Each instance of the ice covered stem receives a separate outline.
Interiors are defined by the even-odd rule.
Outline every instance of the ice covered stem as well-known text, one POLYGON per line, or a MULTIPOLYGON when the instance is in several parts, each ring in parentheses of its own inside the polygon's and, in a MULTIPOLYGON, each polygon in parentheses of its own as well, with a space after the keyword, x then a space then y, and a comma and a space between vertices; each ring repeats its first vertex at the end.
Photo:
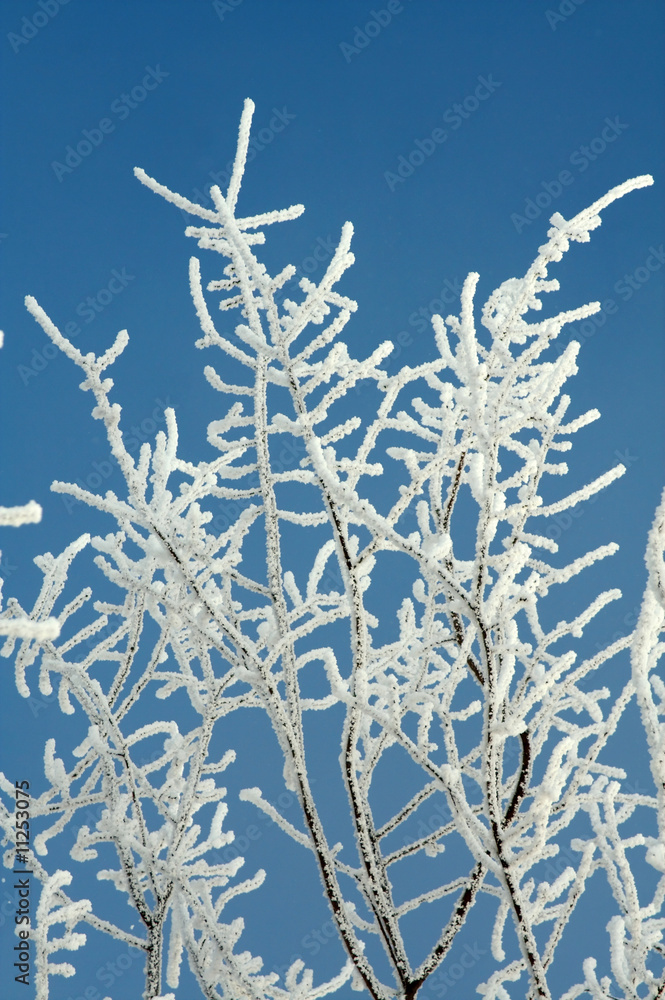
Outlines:
MULTIPOLYGON (((653 185, 654 181, 652 175, 644 174, 628 180, 614 187, 602 197, 568 221, 558 212, 554 213, 550 219, 552 226, 548 231, 548 242, 538 248, 538 255, 526 273, 524 281, 524 294, 517 300, 513 309, 506 320, 506 328, 523 312, 529 299, 532 294, 535 280, 546 277, 548 265, 552 262, 558 262, 569 248, 570 242, 590 242, 590 232, 601 225, 600 212, 618 199, 635 190, 653 185)), ((593 313, 600 310, 600 303, 594 303, 593 313)))
POLYGON ((69 962, 51 962, 50 958, 55 952, 65 949, 74 951, 86 943, 86 934, 73 931, 78 923, 87 917, 91 910, 90 900, 82 900, 77 902, 63 901, 62 887, 71 883, 72 877, 68 871, 58 870, 44 881, 37 910, 34 939, 37 968, 35 978, 36 1000, 48 1000, 49 992, 49 976, 58 975, 69 978, 75 974, 75 969, 69 962), (61 937, 49 940, 49 929, 56 924, 65 924, 65 931, 61 937))
POLYGON ((664 491, 650 531, 645 557, 648 574, 648 578, 632 646, 632 663, 634 680, 639 704, 652 758, 652 772, 660 798, 661 834, 665 840, 665 829, 662 824, 665 814, 665 693, 661 679, 655 673, 650 677, 663 651, 660 639, 665 623, 665 495, 664 491))
MULTIPOLYGON (((656 786, 658 829, 658 837, 649 848, 646 860, 661 873, 661 881, 665 882, 665 685, 662 675, 655 670, 665 651, 663 632, 665 628, 665 494, 664 490, 649 536, 645 557, 648 577, 632 645, 632 675, 641 716, 649 747, 651 772, 656 786)), ((661 989, 665 988, 665 977, 661 989)))
MULTIPOLYGON (((13 617, 2 616, 0 620, 0 636, 6 636, 10 639, 34 639, 40 641, 56 638, 59 633, 59 624, 56 619, 51 618, 39 621, 35 621, 20 617, 13 617)), ((42 515, 42 508, 37 502, 31 501, 26 504, 12 507, 0 507, 0 527, 17 527, 22 525, 40 523, 42 515)), ((4 333, 0 330, 0 348, 4 340, 4 333)), ((0 610, 3 581, 0 577, 0 610)))
POLYGON ((160 900, 159 910, 155 910, 151 915, 148 927, 146 979, 146 989, 145 1000, 153 1000, 161 994, 162 982, 164 920, 168 909, 168 898, 160 900))

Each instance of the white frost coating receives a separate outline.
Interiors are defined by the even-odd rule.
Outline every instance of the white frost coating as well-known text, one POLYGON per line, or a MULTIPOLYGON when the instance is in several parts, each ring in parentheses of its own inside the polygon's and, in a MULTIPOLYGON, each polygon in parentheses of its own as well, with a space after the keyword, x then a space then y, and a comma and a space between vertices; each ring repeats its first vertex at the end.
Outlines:
POLYGON ((89 915, 92 908, 90 900, 82 900, 75 903, 64 901, 62 887, 71 884, 72 876, 69 871, 58 870, 44 881, 37 909, 33 940, 35 949, 36 965, 34 980, 36 1000, 49 1000, 49 977, 57 975, 69 978, 76 973, 75 967, 69 962, 53 962, 50 957, 60 950, 76 951, 86 943, 86 934, 71 930, 89 915), (65 923, 65 931, 60 938, 49 938, 49 931, 53 926, 65 923))
POLYGON ((30 501, 29 503, 21 506, 17 506, 10 508, 0 507, 0 526, 17 526, 25 524, 40 523, 42 515, 42 510, 39 504, 34 501, 30 501))
MULTIPOLYGON (((0 622, 16 655, 17 687, 29 696, 33 675, 45 697, 57 690, 60 708, 88 727, 70 759, 50 741, 43 759, 47 789, 30 803, 39 857, 75 824, 74 873, 93 871, 135 911, 137 932, 113 925, 65 891, 73 876, 31 862, 43 886, 38 922, 39 996, 47 1000, 49 975, 69 973, 69 965, 48 963, 52 950, 81 946, 84 923, 146 954, 146 998, 178 998, 183 959, 206 999, 304 1000, 356 991, 377 1000, 437 993, 438 966, 462 948, 464 922, 481 896, 494 917, 480 991, 489 1000, 550 999, 549 974, 588 878, 602 870, 617 903, 608 923, 609 956, 602 963, 617 987, 588 960, 566 997, 657 996, 664 893, 665 686, 656 672, 662 652, 665 508, 659 509, 647 552, 649 581, 632 646, 632 678, 615 698, 592 675, 632 641, 627 637, 580 661, 576 641, 618 590, 594 594, 555 625, 547 595, 616 550, 611 542, 571 559, 547 535, 549 518, 593 496, 625 471, 621 465, 547 505, 548 475, 565 481, 572 436, 599 416, 595 409, 568 420, 571 399, 561 391, 576 369, 577 344, 553 358, 550 347, 565 325, 598 312, 597 302, 542 318, 542 296, 559 288, 546 273, 574 241, 587 242, 605 206, 652 178, 629 180, 568 222, 555 212, 546 240, 525 276, 506 280, 485 302, 478 332, 474 313, 477 273, 465 280, 459 316, 433 317, 435 350, 430 361, 389 374, 381 366, 392 348, 385 343, 360 362, 338 338, 357 305, 335 289, 353 259, 349 222, 318 284, 287 265, 272 276, 257 255, 270 225, 299 217, 303 206, 243 217, 238 211, 254 107, 246 101, 228 190, 211 188, 213 209, 198 206, 136 169, 146 187, 198 218, 185 234, 224 259, 212 280, 202 281, 199 259, 190 260, 190 290, 202 333, 197 345, 222 352, 204 377, 224 399, 207 430, 206 461, 180 458, 176 415, 167 410, 165 429, 134 458, 126 447, 107 369, 128 344, 124 330, 102 356, 80 353, 30 297, 26 305, 53 342, 80 368, 124 480, 122 493, 98 496, 74 484, 53 484, 107 516, 113 529, 104 537, 78 539, 59 556, 40 557, 44 586, 30 614, 12 601, 0 622), (238 799, 219 784, 235 752, 210 757, 226 736, 225 718, 243 707, 268 714, 292 810, 287 818, 258 787, 239 794, 313 857, 346 959, 339 973, 323 983, 298 958, 281 975, 262 971, 262 959, 238 948, 244 920, 227 918, 224 908, 265 880, 252 854, 224 862, 238 799), (632 792, 606 746, 635 693, 646 732, 657 794, 632 792), (339 723, 339 787, 350 806, 328 841, 328 783, 310 780, 312 713, 331 710, 321 733, 339 723), (89 544, 115 598, 94 601, 89 587, 62 598, 72 560, 89 544), (421 920, 443 899, 449 916, 413 962, 402 919, 417 912, 421 920), (385 573, 402 589, 387 631, 373 592, 385 573), (400 903, 392 893, 417 854, 429 884, 400 903), (651 896, 640 895, 628 862, 636 851, 659 875, 651 896), (658 837, 621 831, 636 810, 648 808, 658 816, 658 837), (354 409, 355 396, 369 384, 377 388, 377 413, 363 422, 354 409), (446 816, 434 827, 423 825, 435 800, 446 816), (374 815, 377 774, 382 774, 381 817, 374 815), (541 873, 565 849, 565 869, 541 873), (415 783, 407 794, 399 777, 408 771, 415 783)), ((0 514, 5 524, 35 519, 36 504, 0 514)), ((13 863, 12 811, 0 809, 13 863)), ((1 778, 2 795, 12 799, 13 784, 1 778)))
MULTIPOLYGON (((7 654, 12 649, 14 640, 33 640, 39 644, 58 637, 61 624, 55 619, 47 619, 35 620, 34 618, 16 614, 15 601, 8 612, 2 612, 2 580, 0 580, 0 636, 6 636, 9 642, 6 648, 7 654)), ((22 525, 40 523, 42 515, 42 508, 37 502, 31 501, 26 504, 12 507, 0 507, 0 527, 17 527, 22 525)), ((17 672, 17 683, 21 694, 27 697, 27 689, 22 679, 17 672)), ((4 334, 0 330, 0 348, 4 340, 4 334)))
POLYGON ((0 635, 4 635, 10 638, 16 638, 26 640, 33 639, 41 643, 58 637, 60 629, 58 621, 54 619, 43 621, 13 619, 0 621, 0 635))

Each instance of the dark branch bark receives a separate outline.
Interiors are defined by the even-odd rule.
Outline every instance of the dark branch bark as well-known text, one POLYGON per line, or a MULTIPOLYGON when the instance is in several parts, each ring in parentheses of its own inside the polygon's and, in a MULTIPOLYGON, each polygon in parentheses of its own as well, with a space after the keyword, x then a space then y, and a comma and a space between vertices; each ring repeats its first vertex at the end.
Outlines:
POLYGON ((522 747, 522 757, 520 770, 513 796, 505 815, 502 823, 503 829, 511 823, 518 811, 520 804, 524 797, 529 782, 531 767, 531 751, 529 733, 527 729, 520 734, 520 738, 522 747))

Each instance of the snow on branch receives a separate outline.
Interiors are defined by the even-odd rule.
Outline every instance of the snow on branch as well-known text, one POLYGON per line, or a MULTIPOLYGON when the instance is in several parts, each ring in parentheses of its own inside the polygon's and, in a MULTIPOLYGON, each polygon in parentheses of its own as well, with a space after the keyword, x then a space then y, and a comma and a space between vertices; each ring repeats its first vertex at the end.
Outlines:
MULTIPOLYGON (((459 316, 433 316, 432 358, 390 374, 381 367, 393 346, 383 342, 364 360, 355 360, 340 337, 357 304, 335 289, 353 260, 350 222, 318 283, 303 277, 288 298, 280 294, 296 272, 288 262, 273 276, 258 255, 268 226, 299 217, 302 205, 242 217, 238 212, 254 105, 245 101, 229 188, 211 188, 212 209, 194 204, 137 168, 134 174, 152 192, 204 222, 185 230, 212 259, 190 261, 190 291, 202 334, 195 346, 220 352, 203 375, 222 403, 205 431, 203 459, 181 457, 175 413, 166 411, 166 430, 131 457, 107 370, 128 344, 124 330, 103 355, 81 354, 30 296, 26 306, 54 343, 81 369, 123 477, 122 492, 99 496, 72 483, 52 485, 105 514, 112 528, 105 537, 82 536, 58 556, 41 556, 44 587, 29 614, 13 602, 0 623, 16 656, 16 682, 22 696, 57 689, 60 708, 82 732, 70 763, 50 740, 44 758, 46 791, 32 802, 42 891, 39 931, 41 997, 48 996, 48 976, 70 968, 48 963, 51 952, 83 944, 75 923, 87 923, 145 952, 147 1000, 178 996, 183 958, 207 999, 307 1000, 356 989, 375 1000, 414 1000, 464 939, 466 922, 479 900, 492 917, 478 991, 489 999, 552 997, 550 979, 573 914, 593 875, 604 874, 617 910, 609 915, 607 976, 596 978, 596 959, 588 959, 566 997, 662 997, 665 881, 665 687, 658 673, 665 616, 664 507, 659 508, 647 549, 648 583, 636 632, 589 657, 585 642, 595 617, 621 593, 614 587, 568 602, 563 620, 552 593, 617 550, 610 540, 568 560, 547 534, 548 519, 592 497, 626 471, 621 465, 552 501, 548 477, 566 478, 573 436, 600 416, 594 408, 576 414, 564 387, 577 370, 574 343, 557 357, 549 349, 566 324, 599 311, 594 302, 542 319, 542 294, 560 287, 547 271, 576 242, 586 243, 612 201, 653 181, 644 175, 618 186, 567 222, 558 212, 526 275, 502 282, 476 314, 477 273, 463 283, 459 316), (261 811, 316 867, 345 965, 324 983, 297 958, 280 975, 262 972, 262 958, 236 949, 245 921, 223 913, 270 877, 240 856, 227 860, 237 799, 261 811), (250 720, 266 714, 294 814, 287 818, 267 790, 253 787, 231 794, 218 783, 227 766, 242 768, 244 751, 225 746, 227 716, 248 707, 247 746, 258 753, 250 720), (140 936, 63 895, 70 874, 45 870, 49 843, 78 823, 72 858, 110 883, 140 918, 140 936), (609 743, 634 695, 646 730, 656 794, 631 792, 609 743), (106 596, 96 601, 92 584, 62 599, 72 560, 90 552, 106 596), (606 686, 604 665, 632 643, 632 675, 617 696, 606 686), (635 850, 660 875, 647 903, 629 864, 635 850), (413 953, 412 919, 433 915, 429 951, 413 953), (652 834, 624 834, 623 825, 642 812, 658 818, 652 834), (358 412, 356 389, 369 385, 376 410, 358 412), (380 579, 400 596, 387 614, 376 585, 380 579), (575 860, 552 877, 547 866, 562 851, 575 860), (326 781, 314 782, 313 762, 325 761, 326 781), (417 886, 404 892, 413 865, 419 864, 417 886), (67 927, 61 939, 47 933, 58 921, 67 927), (339 793, 333 818, 326 788, 339 793), (336 725, 335 744, 320 748, 336 725)), ((15 524, 38 516, 36 504, 0 518, 15 524)), ((11 813, 4 805, 1 816, 12 855, 11 813)))

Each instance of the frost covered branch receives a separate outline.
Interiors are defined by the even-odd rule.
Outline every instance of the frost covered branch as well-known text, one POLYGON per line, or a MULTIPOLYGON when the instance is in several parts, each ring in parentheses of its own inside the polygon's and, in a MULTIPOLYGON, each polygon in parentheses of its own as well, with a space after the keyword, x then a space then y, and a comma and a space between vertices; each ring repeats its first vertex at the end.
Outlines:
POLYGON ((302 205, 246 217, 236 213, 254 106, 246 101, 229 190, 211 189, 213 209, 198 207, 137 168, 142 184, 200 221, 185 233, 226 262, 205 287, 199 258, 190 260, 190 291, 203 333, 196 346, 221 352, 203 373, 222 402, 207 430, 209 458, 194 463, 179 456, 175 413, 167 409, 165 429, 133 459, 123 440, 120 406, 109 398, 114 382, 104 374, 128 344, 125 330, 101 358, 76 350, 33 298, 26 305, 52 341, 79 367, 124 479, 122 494, 96 495, 70 483, 52 485, 108 515, 115 529, 104 538, 83 536, 57 557, 41 556, 44 586, 32 613, 13 604, 6 622, 42 622, 59 604, 73 560, 92 550, 108 599, 85 587, 57 613, 60 635, 14 632, 4 652, 15 652, 17 689, 27 697, 34 666, 43 695, 57 687, 61 711, 87 720, 71 766, 57 757, 54 740, 45 747, 46 792, 32 802, 32 814, 44 821, 34 848, 39 856, 84 810, 100 812, 94 825, 80 825, 71 857, 86 865, 114 855, 116 865, 99 871, 128 901, 143 923, 141 935, 107 921, 88 900, 73 901, 61 890, 67 879, 37 866, 44 885, 40 923, 41 997, 48 997, 48 971, 67 974, 69 966, 48 964, 51 952, 82 943, 74 924, 84 921, 146 952, 146 998, 178 989, 183 956, 206 998, 313 999, 353 987, 376 1000, 413 1000, 454 951, 476 906, 492 912, 491 967, 479 974, 478 990, 489 1000, 507 1000, 519 987, 528 998, 551 998, 550 973, 590 877, 604 873, 618 908, 609 921, 608 974, 598 981, 592 956, 566 997, 663 996, 663 874, 649 903, 641 902, 628 852, 665 874, 665 686, 656 671, 664 619, 663 506, 658 512, 647 550, 649 580, 636 633, 591 656, 580 656, 585 629, 621 592, 608 588, 553 624, 551 593, 617 550, 610 542, 568 561, 546 532, 548 518, 589 499, 626 472, 621 464, 568 493, 550 481, 566 476, 573 435, 600 416, 594 408, 574 416, 563 385, 577 371, 575 342, 554 358, 551 346, 566 324, 598 312, 597 302, 541 318, 543 295, 560 287, 547 272, 575 242, 586 242, 612 201, 653 182, 647 175, 622 184, 567 222, 558 212, 526 276, 504 281, 475 316, 476 273, 464 282, 459 316, 433 316, 434 359, 389 375, 381 366, 393 348, 384 342, 365 361, 354 360, 339 337, 357 305, 334 288, 353 261, 349 222, 319 284, 303 277, 286 297, 296 269, 290 264, 273 277, 256 254, 268 226, 300 217, 302 205), (261 890, 262 869, 238 880, 243 859, 220 863, 219 850, 234 839, 225 822, 235 804, 217 779, 237 758, 232 748, 213 760, 227 715, 248 707, 266 713, 283 759, 284 784, 300 804, 299 820, 287 820, 258 787, 245 788, 238 797, 262 811, 315 860, 345 959, 339 974, 320 984, 298 959, 283 976, 262 972, 262 959, 236 950, 244 920, 222 914, 237 896, 261 890), (338 719, 339 785, 348 804, 343 840, 331 844, 325 793, 313 791, 311 711, 338 719), (632 793, 605 751, 634 695, 646 730, 656 792, 632 793), (593 684, 594 675, 632 643, 632 673, 618 694, 593 684), (372 584, 385 573, 405 584, 396 614, 385 616, 372 584), (658 816, 654 836, 620 832, 636 811, 658 816), (431 932, 419 955, 410 944, 413 915, 429 920, 431 932), (434 801, 448 818, 434 831, 412 832, 434 801), (577 861, 551 879, 546 865, 563 849, 577 861), (358 387, 378 402, 371 416, 355 413, 358 387), (217 531, 216 516, 231 501, 239 512, 233 524, 217 531), (420 865, 417 888, 407 888, 414 858, 420 865), (148 722, 137 725, 137 706, 149 706, 148 722), (48 935, 55 923, 66 923, 64 938, 48 935), (295 461, 280 459, 287 443, 295 461))

